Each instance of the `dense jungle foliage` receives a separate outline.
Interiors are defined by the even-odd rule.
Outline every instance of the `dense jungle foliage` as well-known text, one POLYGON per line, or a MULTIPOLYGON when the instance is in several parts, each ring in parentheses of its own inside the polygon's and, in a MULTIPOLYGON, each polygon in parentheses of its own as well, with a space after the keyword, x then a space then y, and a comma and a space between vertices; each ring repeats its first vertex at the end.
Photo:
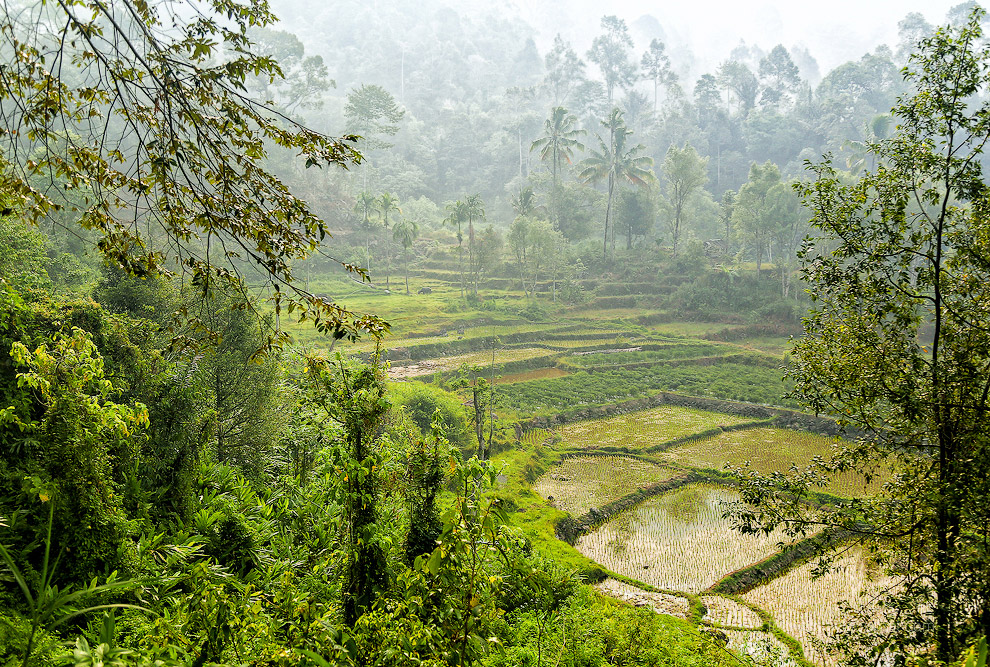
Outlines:
POLYGON ((748 427, 794 416, 780 407, 808 407, 872 438, 795 478, 707 470, 718 483, 738 484, 749 505, 735 516, 746 532, 841 530, 884 541, 887 570, 910 577, 887 604, 899 621, 874 634, 868 609, 844 629, 850 664, 982 664, 976 641, 990 623, 987 588, 984 290, 987 201, 980 142, 989 136, 983 13, 964 2, 938 30, 914 12, 899 22, 900 40, 822 74, 808 50, 740 45, 712 72, 701 72, 682 44, 667 45, 659 22, 605 16, 586 54, 559 36, 540 54, 529 26, 508 16, 472 17, 440 4, 352 3, 284 7, 281 26, 265 2, 211 0, 185 14, 169 3, 72 1, 3 4, 0 79, 0 450, 0 659, 10 665, 647 665, 810 664, 797 641, 761 619, 783 646, 760 656, 729 648, 730 636, 702 622, 708 611, 698 595, 684 596, 684 619, 621 602, 589 586, 614 575, 556 538, 572 518, 530 486, 563 456, 556 433, 535 427, 667 393, 695 408, 727 407, 748 427), (879 503, 814 495, 823 475, 894 457, 905 465, 879 503), (831 153, 806 182, 805 162, 831 153), (785 354, 803 321, 810 337, 785 354))

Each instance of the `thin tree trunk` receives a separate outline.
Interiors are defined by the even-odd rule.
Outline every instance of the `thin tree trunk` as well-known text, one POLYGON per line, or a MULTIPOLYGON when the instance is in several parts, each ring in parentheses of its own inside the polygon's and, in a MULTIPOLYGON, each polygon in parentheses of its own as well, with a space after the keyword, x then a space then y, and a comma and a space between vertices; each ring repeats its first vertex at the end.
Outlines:
POLYGON ((608 191, 603 246, 603 262, 607 263, 608 255, 608 246, 609 230, 613 192, 613 176, 610 172, 608 180, 608 191))

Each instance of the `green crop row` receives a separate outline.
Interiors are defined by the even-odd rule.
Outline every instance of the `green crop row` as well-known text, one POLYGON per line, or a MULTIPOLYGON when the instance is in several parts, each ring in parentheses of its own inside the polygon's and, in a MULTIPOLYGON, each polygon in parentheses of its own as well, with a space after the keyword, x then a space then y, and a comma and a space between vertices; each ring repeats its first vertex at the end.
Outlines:
POLYGON ((776 405, 795 405, 793 401, 784 397, 786 386, 779 369, 733 363, 684 367, 659 365, 647 367, 606 369, 595 372, 579 371, 565 377, 521 383, 513 387, 512 392, 502 397, 503 406, 520 414, 546 414, 579 405, 598 405, 648 394, 657 391, 670 391, 699 396, 776 405))

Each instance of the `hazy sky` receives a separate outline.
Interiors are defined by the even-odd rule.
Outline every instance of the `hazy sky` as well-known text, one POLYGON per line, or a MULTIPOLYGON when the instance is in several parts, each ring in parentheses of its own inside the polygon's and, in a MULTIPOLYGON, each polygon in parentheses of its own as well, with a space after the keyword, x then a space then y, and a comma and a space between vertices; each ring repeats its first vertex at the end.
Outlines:
POLYGON ((684 0, 616 0, 606 3, 595 0, 503 0, 541 31, 541 48, 556 32, 554 25, 581 50, 598 30, 598 22, 603 14, 617 14, 631 24, 645 14, 650 14, 660 22, 670 41, 678 40, 690 43, 697 58, 715 65, 742 39, 768 50, 779 42, 786 46, 805 45, 817 59, 823 73, 841 62, 857 58, 881 42, 895 47, 897 39, 897 24, 909 11, 921 12, 933 25, 943 23, 947 11, 962 0, 847 0, 771 2, 684 0))

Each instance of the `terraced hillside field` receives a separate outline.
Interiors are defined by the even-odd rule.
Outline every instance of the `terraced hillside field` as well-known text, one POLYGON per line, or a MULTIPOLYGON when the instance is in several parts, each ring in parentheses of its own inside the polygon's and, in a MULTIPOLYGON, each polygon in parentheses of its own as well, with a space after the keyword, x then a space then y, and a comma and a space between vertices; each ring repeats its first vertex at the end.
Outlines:
MULTIPOLYGON (((724 432, 706 438, 689 442, 658 455, 660 459, 694 467, 720 470, 727 467, 740 468, 747 466, 754 471, 764 474, 776 471, 786 472, 793 466, 806 467, 817 457, 830 458, 842 449, 843 443, 840 439, 794 430, 764 427, 724 432)), ((820 490, 844 497, 864 496, 879 491, 884 476, 879 476, 868 484, 864 476, 853 472, 846 472, 836 476, 820 490)))
POLYGON ((893 583, 878 574, 868 563, 861 551, 857 550, 838 560, 829 572, 818 578, 812 577, 813 563, 807 563, 745 594, 743 598, 769 611, 782 629, 800 642, 808 656, 823 664, 834 664, 834 659, 823 652, 822 645, 830 628, 841 621, 839 602, 844 600, 855 604, 865 601, 871 594, 893 583))
POLYGON ((740 535, 723 515, 728 505, 741 500, 737 491, 709 484, 693 484, 646 501, 580 538, 576 545, 579 551, 614 572, 646 582, 658 588, 696 593, 705 589, 730 572, 765 558, 775 552, 777 543, 785 538, 781 535, 756 537, 740 535))
MULTIPOLYGON (((393 366, 389 371, 390 379, 403 379, 428 375, 439 372, 453 371, 464 365, 470 366, 475 365, 483 366, 491 362, 492 356, 490 351, 479 351, 466 354, 456 355, 415 362, 410 364, 393 366)), ((530 347, 500 350, 497 359, 497 363, 506 363, 539 357, 548 356, 548 351, 541 348, 530 347)))
POLYGON ((566 446, 583 449, 607 447, 620 447, 632 450, 641 450, 666 442, 708 430, 753 421, 749 418, 672 405, 665 405, 653 409, 625 414, 603 419, 584 421, 567 424, 560 429, 560 434, 566 446))
POLYGON ((552 500, 557 507, 579 517, 593 507, 598 507, 636 491, 637 489, 670 479, 681 472, 676 470, 633 458, 617 456, 573 456, 565 459, 550 471, 541 476, 533 486, 534 490, 542 496, 552 500))
MULTIPOLYGON (((701 600, 707 610, 700 622, 724 630, 733 649, 762 661, 783 665, 807 664, 788 654, 786 644, 775 638, 758 614, 737 601, 704 591, 727 575, 777 553, 779 544, 790 541, 783 533, 756 537, 739 533, 724 514, 742 496, 715 474, 726 464, 741 466, 747 462, 758 472, 787 471, 793 465, 807 465, 815 456, 827 458, 843 447, 843 441, 815 434, 754 424, 737 430, 731 427, 753 423, 753 419, 677 406, 661 407, 602 419, 577 422, 559 428, 560 444, 574 453, 538 479, 533 489, 575 517, 615 499, 629 496, 658 476, 661 469, 668 478, 686 471, 714 480, 710 483, 692 483, 639 502, 578 539, 576 549, 613 573, 664 590, 702 594, 701 600), (680 438, 687 439, 670 450, 649 452, 650 446, 680 438), (618 446, 637 452, 637 458, 602 454, 618 446), (711 434, 716 427, 730 429, 711 434)), ((873 581, 865 560, 859 554, 842 559, 838 570, 812 582, 809 564, 801 565, 744 595, 742 599, 768 613, 773 632, 784 632, 799 640, 811 661, 829 667, 835 660, 820 651, 821 640, 839 616, 839 600, 856 600, 890 581, 873 581)), ((671 614, 670 599, 628 584, 614 583, 601 589, 627 602, 671 614)), ((876 492, 878 484, 866 487, 863 479, 847 474, 838 476, 824 490, 846 497, 876 492)))

